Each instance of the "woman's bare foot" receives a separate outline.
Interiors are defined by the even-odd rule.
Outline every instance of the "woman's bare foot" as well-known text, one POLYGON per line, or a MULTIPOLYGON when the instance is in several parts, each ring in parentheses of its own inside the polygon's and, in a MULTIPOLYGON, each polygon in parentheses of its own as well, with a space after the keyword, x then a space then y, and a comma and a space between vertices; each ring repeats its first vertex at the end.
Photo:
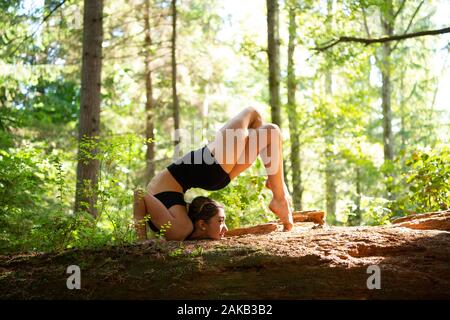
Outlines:
POLYGON ((293 220, 292 211, 290 203, 290 198, 286 196, 286 197, 281 199, 277 199, 273 198, 270 203, 269 205, 269 209, 277 215, 280 219, 283 224, 284 228, 283 231, 290 231, 293 227, 293 220))

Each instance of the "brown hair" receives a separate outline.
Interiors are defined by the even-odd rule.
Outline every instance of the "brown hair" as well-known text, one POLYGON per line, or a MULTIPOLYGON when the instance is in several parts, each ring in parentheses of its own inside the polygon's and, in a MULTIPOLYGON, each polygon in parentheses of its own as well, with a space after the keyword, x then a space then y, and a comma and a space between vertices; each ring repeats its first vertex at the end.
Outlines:
POLYGON ((218 213, 218 209, 224 207, 214 200, 207 197, 202 196, 198 196, 189 204, 188 209, 188 215, 194 224, 199 220, 204 220, 207 222, 214 216, 218 213))

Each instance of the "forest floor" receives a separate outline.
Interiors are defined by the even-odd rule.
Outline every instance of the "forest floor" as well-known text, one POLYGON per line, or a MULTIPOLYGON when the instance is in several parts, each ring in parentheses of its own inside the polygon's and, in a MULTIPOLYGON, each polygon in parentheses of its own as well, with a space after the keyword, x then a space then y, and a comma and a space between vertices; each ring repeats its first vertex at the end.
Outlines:
POLYGON ((435 230, 415 230, 403 227, 329 227, 308 222, 296 224, 292 232, 283 232, 279 229, 268 234, 233 236, 220 241, 173 241, 153 240, 140 244, 94 250, 68 250, 60 253, 6 255, 0 256, 0 299, 7 299, 437 299, 450 299, 450 232, 435 230), (71 265, 79 265, 81 272, 81 289, 68 290, 66 283, 69 276, 66 269, 71 265), (369 289, 367 283, 372 274, 368 267, 376 264, 380 269, 380 289, 369 289))

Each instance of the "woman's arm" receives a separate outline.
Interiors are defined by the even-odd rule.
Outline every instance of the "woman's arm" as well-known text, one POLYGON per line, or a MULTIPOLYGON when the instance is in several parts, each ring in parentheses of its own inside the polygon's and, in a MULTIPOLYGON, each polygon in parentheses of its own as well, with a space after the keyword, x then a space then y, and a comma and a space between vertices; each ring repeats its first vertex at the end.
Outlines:
POLYGON ((143 197, 145 193, 141 190, 136 190, 134 193, 133 215, 134 219, 134 225, 137 236, 139 242, 147 240, 147 231, 146 222, 144 218, 147 214, 145 203, 143 197))
POLYGON ((148 215, 152 222, 159 230, 163 225, 167 227, 164 235, 167 240, 183 240, 193 231, 193 225, 187 214, 175 217, 157 198, 150 194, 146 194, 141 191, 139 195, 135 196, 135 209, 136 233, 137 231, 139 241, 143 241, 147 239, 146 226, 144 219, 148 215))

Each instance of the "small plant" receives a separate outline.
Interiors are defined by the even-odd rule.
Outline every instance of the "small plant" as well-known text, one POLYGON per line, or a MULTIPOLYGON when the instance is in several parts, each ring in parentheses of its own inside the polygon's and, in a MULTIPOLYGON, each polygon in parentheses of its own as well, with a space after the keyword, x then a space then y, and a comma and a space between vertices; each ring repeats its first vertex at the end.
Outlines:
POLYGON ((184 247, 182 243, 181 243, 179 247, 180 248, 173 249, 175 250, 170 251, 168 255, 173 258, 180 257, 183 255, 184 251, 184 247))
POLYGON ((185 256, 190 258, 194 258, 202 255, 203 253, 203 248, 204 247, 198 246, 193 249, 186 249, 183 244, 184 243, 180 243, 179 247, 169 252, 169 256, 172 257, 180 257, 185 256))
POLYGON ((159 239, 165 238, 165 236, 168 230, 169 230, 172 225, 170 221, 166 222, 168 223, 163 224, 160 228, 159 232, 156 232, 156 237, 159 239))
POLYGON ((185 253, 187 253, 189 257, 193 257, 192 258, 203 255, 204 250, 203 247, 199 246, 190 251, 186 250, 185 249, 185 253))

